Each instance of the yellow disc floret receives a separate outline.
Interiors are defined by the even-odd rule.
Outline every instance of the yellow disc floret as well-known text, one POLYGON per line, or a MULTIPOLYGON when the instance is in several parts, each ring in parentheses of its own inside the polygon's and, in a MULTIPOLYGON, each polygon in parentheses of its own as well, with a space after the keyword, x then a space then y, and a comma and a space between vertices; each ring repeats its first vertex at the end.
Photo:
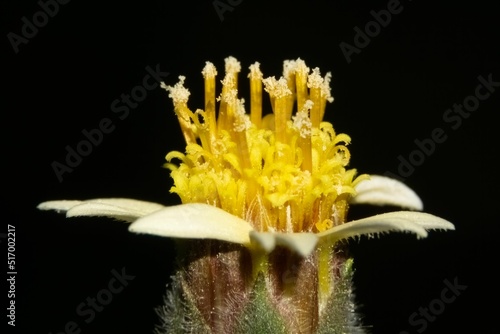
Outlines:
POLYGON ((350 153, 346 146, 351 142, 347 134, 337 134, 331 123, 322 121, 326 104, 333 101, 329 88, 330 72, 322 77, 318 68, 310 70, 301 59, 284 61, 283 76, 278 79, 274 77, 263 78, 257 62, 249 67, 250 93, 250 114, 245 113, 245 100, 238 97, 237 83, 241 65, 234 57, 227 57, 225 61, 225 76, 222 81, 222 93, 217 97, 215 92, 217 71, 212 63, 208 62, 202 72, 205 83, 205 107, 192 112, 187 106, 189 92, 184 86, 184 77, 174 86, 162 85, 169 93, 187 144, 185 153, 174 151, 166 156, 174 183, 171 191, 179 195, 183 203, 201 202, 219 207, 250 222, 259 231, 304 232, 319 232, 344 222, 349 200, 355 193, 354 186, 362 177, 356 177, 355 169, 346 169, 350 159, 350 153), (263 108, 262 90, 269 94, 272 109, 266 113, 263 108))

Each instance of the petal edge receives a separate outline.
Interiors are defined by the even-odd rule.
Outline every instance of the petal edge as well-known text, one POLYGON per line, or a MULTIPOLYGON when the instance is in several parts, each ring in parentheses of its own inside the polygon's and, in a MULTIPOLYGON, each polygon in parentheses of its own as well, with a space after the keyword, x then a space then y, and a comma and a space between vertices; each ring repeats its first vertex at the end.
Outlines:
POLYGON ((444 230, 454 230, 455 228, 453 224, 439 217, 427 213, 408 211, 397 211, 377 215, 370 217, 357 220, 333 227, 332 229, 319 233, 318 236, 321 239, 328 239, 336 241, 364 235, 369 235, 390 232, 408 232, 416 234, 417 238, 424 238, 428 235, 427 231, 439 229, 444 230))
POLYGON ((43 210, 54 210, 58 212, 66 212, 66 217, 96 216, 100 216, 112 218, 129 222, 135 221, 139 217, 147 215, 164 207, 163 205, 157 203, 125 198, 99 198, 82 201, 78 200, 69 200, 49 201, 38 204, 37 208, 43 210))
POLYGON ((382 206, 385 205, 391 205, 413 210, 423 211, 423 204, 421 199, 413 190, 403 183, 395 179, 378 175, 370 175, 370 178, 362 181, 356 185, 355 189, 357 193, 353 198, 351 202, 353 204, 369 204, 382 206))
POLYGON ((207 204, 197 203, 191 203, 167 207, 140 218, 129 226, 129 231, 136 233, 150 234, 159 236, 177 238, 202 239, 215 239, 250 246, 250 240, 249 233, 254 229, 248 222, 221 209, 207 204))

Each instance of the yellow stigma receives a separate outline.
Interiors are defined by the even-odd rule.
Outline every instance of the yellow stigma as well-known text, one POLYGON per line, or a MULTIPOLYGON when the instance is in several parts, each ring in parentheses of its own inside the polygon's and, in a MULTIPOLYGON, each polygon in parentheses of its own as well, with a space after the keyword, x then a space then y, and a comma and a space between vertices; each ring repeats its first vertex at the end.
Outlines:
POLYGON ((189 92, 184 86, 185 77, 179 76, 180 81, 174 86, 161 85, 169 92, 187 144, 185 153, 175 151, 168 154, 166 167, 170 169, 174 184, 171 191, 179 195, 183 203, 205 203, 219 207, 250 222, 259 231, 300 232, 320 232, 344 222, 350 196, 355 195, 354 186, 360 179, 354 169, 346 169, 351 156, 346 146, 351 138, 345 134, 337 134, 331 123, 322 122, 327 102, 333 101, 330 91, 330 72, 322 77, 318 68, 310 70, 301 59, 284 61, 283 76, 278 79, 271 77, 264 78, 257 62, 249 67, 250 93, 250 114, 245 113, 245 99, 239 98, 238 77, 242 65, 234 58, 229 56, 225 61, 225 75, 222 81, 222 92, 218 97, 215 92, 217 71, 212 63, 208 62, 202 72, 205 84, 205 97, 204 110, 191 111, 187 105, 189 92), (263 106, 263 90, 269 94, 270 107, 263 106), (173 159, 180 160, 178 164, 173 163, 173 159))

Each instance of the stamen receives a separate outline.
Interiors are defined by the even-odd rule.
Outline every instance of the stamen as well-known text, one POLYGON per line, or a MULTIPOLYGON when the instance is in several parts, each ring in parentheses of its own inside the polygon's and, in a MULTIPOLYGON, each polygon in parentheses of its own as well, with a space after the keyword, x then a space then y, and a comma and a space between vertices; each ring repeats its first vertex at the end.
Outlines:
POLYGON ((331 72, 327 72, 323 80, 322 90, 322 94, 321 113, 320 117, 321 121, 324 117, 324 115, 326 108, 326 102, 332 103, 334 100, 333 96, 331 94, 331 89, 330 84, 332 75, 331 72))
POLYGON ((205 120, 208 125, 210 136, 212 138, 216 136, 216 85, 215 78, 217 74, 217 71, 213 63, 207 61, 206 65, 202 71, 204 77, 205 89, 205 120))
POLYGON ((293 118, 294 125, 298 130, 300 136, 298 140, 298 146, 301 148, 303 156, 303 161, 301 167, 303 171, 312 171, 312 148, 311 141, 312 127, 312 123, 309 117, 309 110, 311 110, 313 103, 311 100, 306 100, 303 106, 303 109, 298 112, 293 118))
POLYGON ((288 88, 292 93, 287 98, 287 102, 286 111, 287 117, 289 120, 293 112, 294 103, 296 98, 296 84, 295 80, 296 60, 285 60, 283 63, 283 76, 287 82, 288 88))
POLYGON ((241 65, 239 61, 235 58, 231 56, 226 58, 225 59, 225 71, 226 75, 229 74, 233 79, 234 88, 238 87, 238 74, 241 70, 241 65))
POLYGON ((297 106, 297 110, 299 111, 303 109, 307 99, 308 99, 307 81, 309 70, 304 61, 298 58, 296 62, 295 77, 296 84, 297 106))
POLYGON ((235 114, 234 130, 236 139, 241 166, 243 170, 251 168, 249 152, 247 138, 247 131, 250 127, 251 124, 249 119, 245 112, 244 99, 238 100, 238 105, 235 114))
POLYGON ((179 123, 184 136, 185 140, 188 145, 191 144, 196 143, 196 137, 191 126, 191 121, 189 115, 193 113, 188 109, 187 104, 188 99, 190 94, 189 90, 184 87, 185 76, 179 76, 179 82, 173 86, 167 86, 162 82, 160 86, 169 92, 169 97, 172 98, 174 105, 174 110, 178 118, 179 123))
POLYGON ((232 127, 234 120, 234 113, 237 108, 237 96, 238 92, 235 85, 233 73, 226 73, 225 78, 221 81, 222 85, 222 93, 218 99, 220 102, 218 122, 218 127, 219 131, 224 130, 228 131, 232 131, 232 127))
POLYGON ((270 94, 273 105, 273 111, 275 115, 275 137, 278 142, 283 143, 287 143, 286 129, 289 118, 287 116, 287 97, 292 94, 288 86, 286 79, 282 77, 278 80, 275 79, 275 77, 270 77, 263 80, 265 86, 265 90, 270 94))
POLYGON ((254 64, 249 66, 250 72, 248 76, 250 79, 250 93, 251 97, 250 102, 250 119, 253 124, 259 129, 261 125, 262 115, 262 81, 263 75, 260 70, 260 66, 259 62, 255 62, 254 64))
POLYGON ((310 100, 312 100, 313 104, 310 115, 313 128, 319 128, 321 120, 321 95, 323 87, 323 78, 321 77, 319 68, 314 68, 312 73, 308 77, 308 86, 310 90, 310 100))
POLYGON ((293 75, 295 75, 296 68, 297 62, 296 60, 285 60, 283 63, 283 77, 287 80, 291 80, 293 75))

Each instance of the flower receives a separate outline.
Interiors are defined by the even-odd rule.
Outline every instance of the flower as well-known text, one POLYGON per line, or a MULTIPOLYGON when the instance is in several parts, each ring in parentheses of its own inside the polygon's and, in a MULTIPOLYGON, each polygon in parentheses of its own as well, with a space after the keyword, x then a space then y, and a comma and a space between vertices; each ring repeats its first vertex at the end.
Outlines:
POLYGON ((155 203, 123 198, 51 201, 40 203, 39 209, 66 212, 66 217, 85 216, 104 216, 129 222, 131 232, 186 239, 187 247, 179 251, 180 265, 162 312, 163 330, 208 333, 256 332, 260 330, 289 333, 334 333, 362 331, 355 311, 351 285, 352 261, 341 241, 353 237, 391 232, 410 232, 421 238, 426 237, 429 230, 454 230, 454 224, 422 211, 422 201, 412 190, 399 181, 378 175, 357 174, 356 169, 348 169, 350 154, 348 147, 350 136, 335 131, 331 123, 323 121, 326 105, 334 100, 329 88, 331 73, 322 76, 318 67, 310 70, 302 59, 284 61, 283 76, 263 78, 258 62, 249 67, 250 95, 250 114, 246 113, 245 100, 238 97, 238 76, 242 65, 234 58, 229 56, 226 60, 221 94, 216 98, 216 67, 208 61, 202 72, 205 85, 205 106, 193 112, 187 105, 190 92, 184 87, 185 77, 181 76, 174 86, 161 85, 169 93, 187 145, 184 153, 175 151, 167 154, 165 167, 171 170, 174 186, 170 191, 179 195, 183 204, 168 207, 155 203), (409 210, 389 212, 354 221, 346 220, 349 204, 397 205, 409 210), (269 94, 272 112, 264 112, 262 90, 269 94))

